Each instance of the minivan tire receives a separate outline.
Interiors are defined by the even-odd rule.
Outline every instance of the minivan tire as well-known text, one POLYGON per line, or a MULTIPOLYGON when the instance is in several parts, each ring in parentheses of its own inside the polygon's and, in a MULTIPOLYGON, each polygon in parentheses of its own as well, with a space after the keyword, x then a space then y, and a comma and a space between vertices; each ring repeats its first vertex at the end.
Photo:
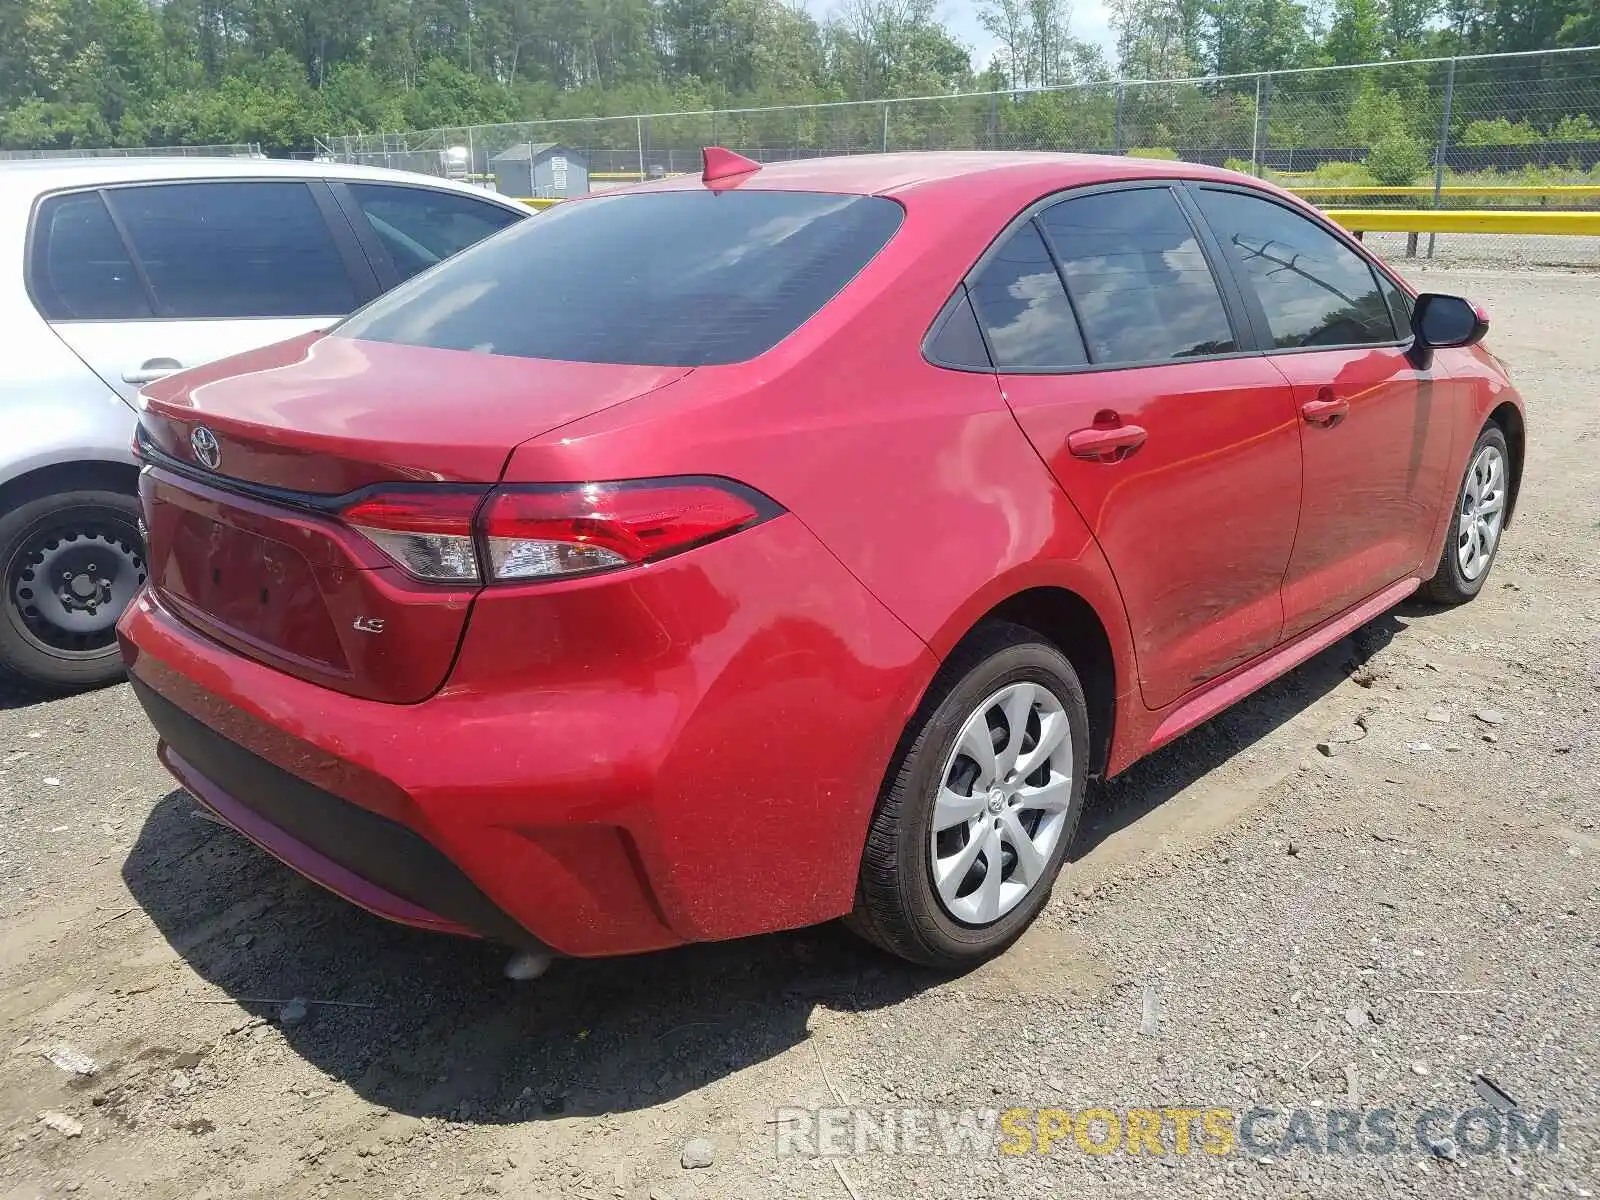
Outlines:
POLYGON ((113 622, 144 580, 146 571, 136 496, 103 488, 48 494, 22 502, 0 517, 0 668, 38 691, 57 694, 105 685, 125 677, 113 622), (67 589, 80 588, 84 595, 69 590, 66 602, 58 605, 54 596, 42 607, 35 576, 48 562, 63 567, 62 583, 68 570, 75 574, 67 589), (81 629, 51 620, 52 609, 68 621, 83 623, 81 629))

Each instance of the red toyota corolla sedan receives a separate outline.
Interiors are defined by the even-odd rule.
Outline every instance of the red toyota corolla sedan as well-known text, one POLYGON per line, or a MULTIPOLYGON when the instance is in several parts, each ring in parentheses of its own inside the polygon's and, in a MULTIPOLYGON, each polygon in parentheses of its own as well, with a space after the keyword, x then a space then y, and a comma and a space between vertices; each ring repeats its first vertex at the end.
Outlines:
POLYGON ((392 920, 578 957, 627 953, 846 918, 894 954, 952 970, 1000 952, 1036 916, 1070 847, 1088 778, 1113 775, 1417 591, 1449 604, 1479 592, 1515 504, 1525 448, 1521 401, 1481 341, 1486 319, 1463 299, 1415 294, 1305 203, 1256 180, 1202 166, 1087 156, 963 153, 868 156, 761 167, 713 149, 704 174, 565 204, 415 278, 334 328, 178 376, 148 390, 140 433, 150 581, 119 626, 135 690, 160 733, 162 759, 190 792, 267 851, 346 898, 392 920))

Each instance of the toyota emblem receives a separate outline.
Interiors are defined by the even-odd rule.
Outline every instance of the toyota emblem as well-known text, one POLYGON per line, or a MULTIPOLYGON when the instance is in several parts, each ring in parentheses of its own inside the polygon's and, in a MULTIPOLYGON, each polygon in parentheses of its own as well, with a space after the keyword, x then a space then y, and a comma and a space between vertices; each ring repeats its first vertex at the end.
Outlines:
POLYGON ((191 445, 196 461, 209 470, 216 470, 220 462, 220 446, 215 435, 206 426, 196 426, 191 435, 191 445))

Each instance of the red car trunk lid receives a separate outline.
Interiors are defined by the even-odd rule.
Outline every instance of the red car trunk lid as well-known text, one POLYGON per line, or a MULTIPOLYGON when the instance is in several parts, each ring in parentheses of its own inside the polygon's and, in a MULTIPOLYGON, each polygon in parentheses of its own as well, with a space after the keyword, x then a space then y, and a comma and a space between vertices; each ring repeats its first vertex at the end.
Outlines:
POLYGON ((509 358, 363 342, 314 334, 187 373, 148 391, 140 432, 150 461, 141 477, 141 498, 148 532, 150 584, 173 611, 197 630, 260 662, 349 694, 398 703, 420 702, 442 685, 456 652, 476 586, 416 581, 337 516, 344 496, 380 484, 490 485, 498 480, 512 448, 525 439, 664 385, 688 373, 685 368, 618 366, 509 358))
POLYGON ((312 333, 177 375, 146 389, 142 425, 156 448, 185 464, 196 464, 229 479, 320 495, 340 495, 374 483, 402 481, 496 482, 512 448, 521 441, 660 387, 688 373, 688 368, 561 362, 361 341, 312 333), (216 441, 217 466, 197 462, 193 438, 202 425, 216 441))

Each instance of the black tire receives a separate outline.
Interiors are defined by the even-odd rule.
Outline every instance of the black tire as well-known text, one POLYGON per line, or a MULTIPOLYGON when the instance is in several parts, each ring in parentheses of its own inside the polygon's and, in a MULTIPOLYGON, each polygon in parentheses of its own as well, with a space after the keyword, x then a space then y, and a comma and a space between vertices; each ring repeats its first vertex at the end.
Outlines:
POLYGON ((139 509, 137 498, 123 492, 95 489, 52 494, 27 500, 0 516, 0 667, 38 690, 57 694, 104 685, 125 677, 114 630, 114 621, 145 577, 144 548, 138 529, 139 509), (42 579, 38 574, 46 562, 55 562, 86 576, 85 567, 95 567, 94 581, 105 590, 92 590, 88 598, 74 597, 74 605, 94 603, 94 611, 75 607, 71 620, 81 620, 94 628, 79 628, 52 619, 53 599, 39 604, 42 579))
POLYGON ((1071 662, 1032 630, 997 622, 978 631, 946 662, 905 733, 875 811, 862 859, 854 910, 845 923, 863 938, 908 961, 952 972, 969 969, 999 954, 1020 936, 1041 910, 1073 840, 1081 816, 1088 763, 1089 731, 1084 692, 1071 662), (1060 833, 1039 882, 1008 912, 988 925, 971 925, 954 919, 937 893, 930 856, 934 802, 944 768, 968 717, 989 697, 1012 683, 1027 681, 1046 687, 1065 710, 1072 750, 1072 790, 1060 833))
POLYGON ((1457 490, 1449 528, 1446 534, 1440 560, 1433 576, 1422 585, 1419 594, 1424 598, 1444 605, 1459 605, 1472 599, 1480 592, 1494 565, 1503 536, 1504 515, 1509 512, 1511 459, 1504 433, 1498 425, 1490 422, 1481 432, 1467 460, 1467 466, 1457 490), (1486 563, 1474 579, 1469 579, 1464 575, 1458 556, 1459 540, 1459 518, 1465 503, 1473 466, 1484 449, 1491 446, 1498 449, 1506 470, 1506 491, 1501 525, 1486 563))

